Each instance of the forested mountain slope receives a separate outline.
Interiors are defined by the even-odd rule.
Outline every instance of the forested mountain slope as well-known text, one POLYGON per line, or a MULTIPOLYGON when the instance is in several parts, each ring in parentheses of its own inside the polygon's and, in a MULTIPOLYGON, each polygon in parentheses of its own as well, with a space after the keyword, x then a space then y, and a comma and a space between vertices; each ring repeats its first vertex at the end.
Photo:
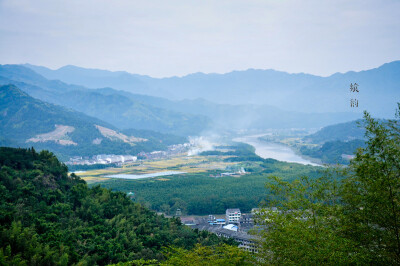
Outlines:
POLYGON ((365 148, 365 129, 363 120, 356 120, 354 121, 327 126, 314 133, 303 138, 304 141, 308 143, 318 144, 318 146, 313 148, 303 146, 300 150, 301 153, 308 156, 321 159, 322 162, 330 164, 348 164, 350 159, 356 152, 358 148, 365 148))
MULTIPOLYGON (((147 139, 128 134, 126 135, 119 133, 115 127, 103 121, 69 109, 40 101, 23 92, 13 85, 0 86, 0 144, 4 145, 22 147, 28 147, 33 146, 38 149, 50 149, 60 155, 78 155, 83 156, 103 153, 126 154, 134 154, 144 151, 150 151, 156 149, 165 148, 167 144, 160 143, 160 138, 153 138, 147 139), (110 130, 108 135, 104 133, 104 128, 110 130), (115 138, 109 134, 114 132, 115 138)), ((170 142, 177 141, 170 138, 170 142)))
POLYGON ((191 249, 197 242, 206 245, 214 245, 225 241, 210 233, 194 231, 180 223, 180 219, 167 219, 131 201, 125 193, 115 192, 98 187, 88 188, 85 182, 75 175, 68 176, 67 167, 59 162, 56 157, 47 151, 37 153, 32 149, 15 149, 2 147, 0 153, 0 265, 70 265, 74 264, 85 265, 102 265, 139 259, 152 259, 163 260, 162 247, 173 246, 191 249))
POLYGON ((336 141, 334 140, 347 141, 357 139, 364 139, 365 129, 363 125, 363 120, 357 120, 355 121, 351 121, 349 122, 336 124, 324 127, 318 131, 314 133, 303 138, 306 142, 307 141, 314 143, 323 143, 329 141, 336 141))

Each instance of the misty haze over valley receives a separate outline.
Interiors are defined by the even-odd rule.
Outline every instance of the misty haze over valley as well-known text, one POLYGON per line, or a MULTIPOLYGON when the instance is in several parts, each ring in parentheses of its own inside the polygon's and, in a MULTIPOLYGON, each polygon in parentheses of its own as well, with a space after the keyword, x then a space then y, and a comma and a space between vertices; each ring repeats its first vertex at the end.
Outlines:
MULTIPOLYGON (((396 100, 400 98, 400 61, 394 61, 373 69, 357 72, 338 73, 328 77, 321 77, 304 74, 291 74, 270 70, 258 70, 236 71, 225 74, 193 74, 182 77, 154 78, 121 72, 115 72, 69 66, 54 70, 41 66, 26 65, 0 65, 0 85, 14 84, 16 88, 39 100, 74 110, 103 121, 109 124, 108 128, 130 134, 134 130, 145 130, 184 137, 193 136, 201 136, 219 140, 237 135, 274 132, 293 129, 303 130, 303 136, 316 131, 322 127, 345 122, 354 121, 362 117, 363 107, 368 107, 368 111, 373 115, 382 118, 392 118, 396 105, 396 100), (350 106, 351 95, 350 84, 358 82, 359 87, 358 98, 359 105, 356 109, 350 106)), ((55 141, 61 146, 70 148, 69 156, 74 155, 70 145, 101 147, 101 131, 80 145, 69 137, 74 130, 65 135, 65 139, 35 141, 41 147, 46 147, 55 141)), ((53 131, 57 123, 49 124, 47 128, 34 128, 25 139, 16 139, 15 132, 9 127, 10 134, 3 136, 5 143, 33 144, 30 140, 53 131)), ((146 146, 146 141, 139 144, 146 146)), ((146 139, 144 134, 138 136, 146 139)))

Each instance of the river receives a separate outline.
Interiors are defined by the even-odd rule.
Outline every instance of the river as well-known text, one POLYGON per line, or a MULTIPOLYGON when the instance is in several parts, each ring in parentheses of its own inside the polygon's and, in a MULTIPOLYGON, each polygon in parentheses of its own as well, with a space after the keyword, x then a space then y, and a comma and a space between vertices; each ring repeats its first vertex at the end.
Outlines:
POLYGON ((175 171, 163 171, 165 172, 160 172, 145 174, 134 175, 132 174, 121 174, 109 175, 103 177, 109 178, 128 179, 139 179, 155 177, 159 177, 173 175, 185 174, 187 172, 175 171))
POLYGON ((235 138, 234 141, 247 143, 255 148, 255 153, 259 156, 265 159, 270 158, 286 162, 297 163, 305 165, 322 166, 303 158, 295 153, 291 148, 285 145, 277 143, 262 141, 257 138, 267 135, 263 134, 261 135, 245 136, 243 137, 235 138))

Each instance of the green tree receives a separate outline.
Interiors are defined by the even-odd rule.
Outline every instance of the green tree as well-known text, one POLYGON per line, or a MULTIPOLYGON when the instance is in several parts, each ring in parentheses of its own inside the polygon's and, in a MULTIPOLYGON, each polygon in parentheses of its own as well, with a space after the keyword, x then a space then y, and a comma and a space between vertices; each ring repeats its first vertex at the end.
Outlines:
POLYGON ((153 266, 157 265, 170 266, 184 266, 191 265, 195 266, 200 265, 206 266, 207 265, 214 266, 237 265, 243 266, 260 264, 255 261, 254 256, 250 253, 233 246, 224 244, 210 247, 198 244, 191 250, 175 247, 170 247, 165 249, 167 259, 161 262, 154 260, 146 260, 142 259, 110 265, 111 266, 142 266, 149 265, 153 266))
POLYGON ((259 256, 268 264, 307 264, 349 264, 363 260, 363 255, 357 247, 357 243, 342 236, 340 220, 342 207, 339 203, 339 183, 335 171, 328 175, 315 179, 304 177, 292 182, 283 181, 277 177, 272 177, 266 188, 270 189, 269 198, 269 207, 261 209, 257 216, 257 222, 261 236, 260 251, 259 256))
POLYGON ((171 208, 169 204, 162 204, 160 208, 160 210, 166 214, 166 215, 170 215, 171 209, 171 208))
MULTIPOLYGON (((381 121, 374 119, 366 112, 364 113, 366 131, 367 145, 365 148, 359 149, 354 160, 352 160, 348 177, 345 181, 343 188, 343 197, 345 218, 344 222, 347 226, 346 232, 348 237, 356 241, 370 252, 373 258, 373 263, 386 264, 400 264, 400 128, 398 120, 381 121)), ((396 117, 399 118, 400 104, 396 117)))
POLYGON ((170 265, 178 266, 197 265, 239 265, 243 266, 248 265, 254 265, 254 259, 251 253, 242 250, 237 247, 231 246, 225 244, 212 247, 203 246, 198 244, 195 248, 189 251, 181 248, 171 248, 167 255, 168 259, 160 264, 161 265, 169 266, 170 265))
POLYGON ((150 263, 155 260, 163 262, 162 248, 169 246, 190 249, 200 242, 204 246, 230 242, 208 232, 195 230, 183 225, 178 218, 166 219, 134 202, 122 192, 115 192, 96 186, 89 188, 84 181, 74 174, 68 175, 66 166, 59 162, 53 154, 43 151, 38 154, 32 150, 0 147, 0 265, 107 265, 111 263, 125 262, 150 263))
MULTIPOLYGON (((385 121, 373 119, 366 111, 364 116, 367 144, 365 148, 360 148, 357 152, 355 159, 351 161, 350 166, 336 171, 328 170, 328 175, 317 179, 305 178, 291 182, 285 182, 275 176, 267 186, 270 191, 269 196, 269 207, 261 209, 258 217, 259 231, 262 237, 260 254, 265 262, 275 264, 363 264, 396 265, 400 264, 400 131, 399 120, 389 120, 385 121)), ((396 117, 399 118, 400 104, 396 117)))

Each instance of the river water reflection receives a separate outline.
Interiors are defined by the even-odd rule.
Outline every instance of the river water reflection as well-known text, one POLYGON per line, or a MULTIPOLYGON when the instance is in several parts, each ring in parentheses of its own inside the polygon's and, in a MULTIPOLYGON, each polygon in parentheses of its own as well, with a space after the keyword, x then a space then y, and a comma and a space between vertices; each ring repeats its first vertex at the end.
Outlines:
POLYGON ((141 179, 146 178, 157 177, 173 175, 185 174, 187 172, 175 171, 165 171, 163 172, 159 172, 147 174, 141 174, 137 175, 131 174, 121 174, 109 175, 103 177, 109 178, 128 179, 141 179))
POLYGON ((259 156, 265 159, 270 158, 286 162, 299 163, 305 165, 320 166, 320 165, 303 158, 295 153, 291 148, 287 146, 282 144, 263 141, 259 140, 258 138, 266 135, 256 135, 252 136, 246 136, 233 139, 238 142, 243 142, 255 147, 255 153, 259 156))

